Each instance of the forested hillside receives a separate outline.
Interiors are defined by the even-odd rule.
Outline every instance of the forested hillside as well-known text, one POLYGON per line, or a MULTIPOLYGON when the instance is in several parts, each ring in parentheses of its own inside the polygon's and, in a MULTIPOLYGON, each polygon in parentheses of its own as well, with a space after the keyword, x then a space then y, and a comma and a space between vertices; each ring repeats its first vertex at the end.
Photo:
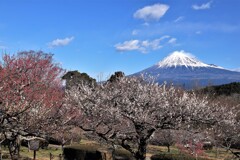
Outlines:
POLYGON ((215 96, 219 96, 224 95, 228 96, 233 95, 240 94, 240 83, 238 82, 232 82, 234 83, 224 84, 225 85, 212 86, 206 87, 200 90, 201 93, 214 95, 215 96))

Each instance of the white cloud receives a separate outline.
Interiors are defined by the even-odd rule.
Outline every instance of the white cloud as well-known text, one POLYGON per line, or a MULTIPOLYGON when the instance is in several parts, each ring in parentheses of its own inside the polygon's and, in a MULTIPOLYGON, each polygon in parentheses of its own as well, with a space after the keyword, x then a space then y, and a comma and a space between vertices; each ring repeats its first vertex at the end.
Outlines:
POLYGON ((56 39, 49 43, 48 44, 49 48, 52 48, 60 46, 65 46, 69 44, 74 38, 73 36, 71 37, 67 37, 63 39, 56 39))
POLYGON ((171 37, 167 35, 165 36, 163 36, 157 39, 151 40, 142 40, 144 41, 138 40, 134 40, 126 41, 122 43, 119 43, 115 45, 116 50, 120 52, 133 51, 138 51, 142 53, 148 53, 150 51, 157 50, 163 47, 165 45, 161 43, 166 39, 168 39, 171 37))
POLYGON ((176 38, 172 38, 170 39, 169 39, 168 43, 171 44, 176 44, 177 39, 176 38))
POLYGON ((160 41, 162 41, 160 39, 156 39, 151 41, 147 40, 141 42, 142 49, 146 54, 148 51, 149 50, 155 50, 159 49, 163 47, 164 46, 160 45, 160 41))
POLYGON ((179 17, 173 21, 176 23, 182 21, 184 18, 185 17, 181 16, 179 17))
POLYGON ((161 41, 165 39, 167 39, 172 38, 168 35, 165 35, 160 38, 158 39, 161 41))
POLYGON ((194 4, 193 6, 192 4, 192 8, 195 10, 201 10, 210 9, 211 7, 211 5, 213 1, 209 1, 209 2, 199 5, 194 4))
POLYGON ((146 21, 154 20, 158 20, 166 13, 169 8, 169 6, 164 4, 156 4, 149 6, 145 6, 145 7, 140 9, 135 12, 133 16, 138 19, 142 19, 146 21))
POLYGON ((140 41, 138 40, 131 40, 129 41, 124 41, 126 42, 116 44, 115 47, 117 50, 118 51, 122 52, 125 51, 139 50, 140 47, 139 43, 140 45, 140 41))

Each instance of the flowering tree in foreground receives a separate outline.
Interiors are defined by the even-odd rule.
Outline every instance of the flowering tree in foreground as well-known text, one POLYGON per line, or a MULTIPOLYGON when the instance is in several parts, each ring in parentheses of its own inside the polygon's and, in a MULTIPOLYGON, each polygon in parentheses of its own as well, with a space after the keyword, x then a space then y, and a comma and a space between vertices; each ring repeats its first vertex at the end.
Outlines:
POLYGON ((0 120, 1 131, 5 136, 9 143, 9 149, 12 159, 18 159, 19 153, 19 141, 20 135, 30 135, 41 136, 39 135, 50 131, 49 125, 53 127, 54 115, 58 115, 59 109, 62 105, 62 101, 64 93, 63 91, 60 77, 64 70, 57 64, 53 63, 52 56, 51 54, 46 54, 42 52, 28 51, 30 52, 21 52, 16 55, 11 55, 5 54, 3 57, 3 61, 0 67, 0 120))
POLYGON ((81 110, 81 114, 73 123, 84 130, 92 133, 106 141, 112 144, 120 145, 131 153, 136 160, 145 160, 146 156, 146 148, 150 138, 157 129, 186 129, 209 126, 216 124, 220 122, 224 122, 229 124, 234 123, 235 114, 225 108, 215 104, 210 104, 207 100, 207 98, 199 98, 193 93, 188 93, 184 91, 165 84, 160 85, 155 83, 147 83, 140 79, 132 77, 120 77, 113 81, 108 81, 104 84, 100 84, 95 86, 87 85, 84 83, 80 83, 77 87, 73 87, 66 92, 66 105, 81 110))

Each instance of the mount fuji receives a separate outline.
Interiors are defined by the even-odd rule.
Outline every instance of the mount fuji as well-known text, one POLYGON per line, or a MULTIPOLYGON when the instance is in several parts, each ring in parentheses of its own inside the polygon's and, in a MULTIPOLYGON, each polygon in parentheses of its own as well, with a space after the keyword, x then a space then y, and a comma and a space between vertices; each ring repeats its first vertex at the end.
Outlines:
POLYGON ((130 76, 143 76, 145 79, 152 78, 157 82, 162 83, 165 81, 169 83, 183 87, 187 89, 191 89, 196 88, 203 87, 211 85, 218 85, 225 84, 233 82, 240 82, 240 72, 232 71, 216 65, 212 64, 207 64, 200 61, 195 57, 190 54, 183 51, 175 51, 161 61, 151 67, 148 68, 136 73, 135 73, 130 76))

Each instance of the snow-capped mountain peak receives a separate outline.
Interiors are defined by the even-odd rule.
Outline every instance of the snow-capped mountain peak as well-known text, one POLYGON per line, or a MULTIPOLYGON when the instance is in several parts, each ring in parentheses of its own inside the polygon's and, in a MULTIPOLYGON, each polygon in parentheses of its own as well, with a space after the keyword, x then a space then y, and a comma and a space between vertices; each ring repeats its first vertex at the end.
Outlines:
POLYGON ((225 84, 233 82, 240 82, 240 72, 233 71, 217 66, 213 64, 207 64, 200 61, 196 58, 190 54, 183 51, 175 51, 167 57, 158 63, 154 65, 136 73, 135 73, 130 76, 143 76, 147 79, 155 79, 156 82, 160 83, 167 82, 174 85, 182 87, 186 89, 190 89, 202 87, 212 85, 218 85, 225 84))
POLYGON ((185 66, 186 68, 201 67, 208 67, 219 68, 223 68, 218 66, 206 64, 200 61, 189 53, 186 52, 182 50, 183 51, 175 51, 167 57, 165 58, 161 61, 157 63, 157 66, 160 68, 166 68, 170 67, 185 66))

